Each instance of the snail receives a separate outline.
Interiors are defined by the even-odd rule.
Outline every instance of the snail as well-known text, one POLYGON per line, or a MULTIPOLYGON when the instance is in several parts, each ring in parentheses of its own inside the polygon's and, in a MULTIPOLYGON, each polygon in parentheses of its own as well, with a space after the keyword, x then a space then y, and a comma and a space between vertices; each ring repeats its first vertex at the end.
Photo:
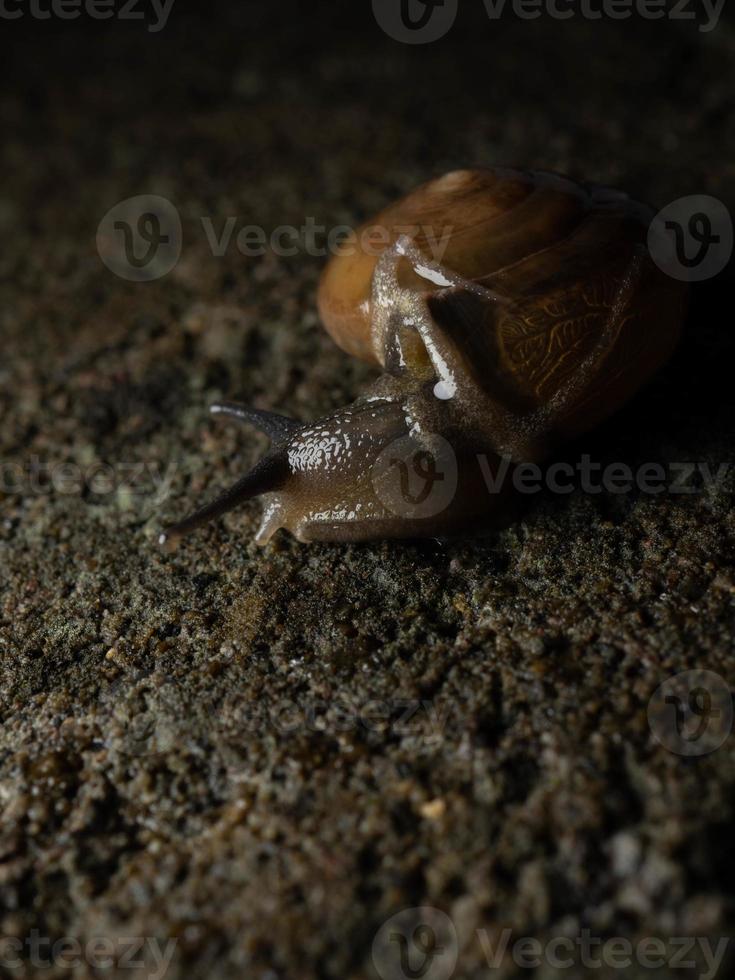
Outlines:
POLYGON ((612 189, 545 172, 495 168, 451 172, 416 189, 358 232, 352 252, 331 257, 319 281, 318 306, 323 326, 345 352, 380 366, 384 373, 355 403, 311 424, 226 401, 211 406, 214 414, 253 424, 268 435, 272 446, 259 464, 220 497, 160 535, 169 543, 250 498, 262 496, 265 508, 256 540, 264 544, 282 526, 303 542, 448 536, 498 524, 508 510, 508 491, 490 492, 488 477, 498 473, 502 463, 544 462, 563 442, 588 430, 619 409, 669 357, 677 342, 686 312, 686 285, 665 275, 650 258, 646 245, 653 210, 612 189))

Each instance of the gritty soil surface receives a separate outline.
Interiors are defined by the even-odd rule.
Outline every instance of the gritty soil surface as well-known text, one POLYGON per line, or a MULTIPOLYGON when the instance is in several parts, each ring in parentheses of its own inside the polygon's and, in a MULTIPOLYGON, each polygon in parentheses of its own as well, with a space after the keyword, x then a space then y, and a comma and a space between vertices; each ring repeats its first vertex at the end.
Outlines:
MULTIPOLYGON (((508 529, 475 541, 302 546, 282 532, 263 550, 252 543, 261 508, 249 503, 166 554, 156 544, 160 528, 238 477, 263 453, 265 439, 246 428, 209 420, 207 405, 225 396, 309 420, 353 399, 375 374, 337 349, 319 326, 314 306, 319 256, 245 258, 234 245, 214 256, 201 218, 274 228, 310 217, 329 228, 362 220, 424 179, 466 164, 520 163, 619 185, 659 206, 693 192, 735 201, 735 133, 731 119, 735 33, 727 23, 704 35, 691 23, 489 22, 482 16, 432 46, 411 48, 386 39, 370 15, 337 3, 317 15, 261 4, 173 12, 165 30, 150 34, 143 24, 5 23, 14 47, 2 88, 0 447, 5 468, 0 517, 0 938, 77 937, 176 939, 167 978, 356 978, 374 976, 373 939, 385 919, 405 908, 430 906, 448 913, 456 930, 457 977, 489 977, 486 949, 507 926, 518 937, 677 937, 728 938, 735 923, 735 736, 708 754, 686 757, 655 737, 672 729, 648 713, 657 686, 677 672, 703 667, 730 683, 734 661, 735 535, 730 472, 711 483, 692 477, 690 494, 539 493, 508 529), (124 282, 102 264, 95 245, 96 226, 117 201, 143 192, 166 196, 182 215, 184 251, 174 271, 151 283, 124 282)), ((596 462, 733 464, 732 279, 725 274, 696 290, 682 346, 653 383, 609 423, 564 450, 571 462, 587 452, 596 462)), ((41 968, 24 955, 17 970, 0 960, 2 976, 70 976, 68 967, 41 968)), ((634 965, 593 970, 599 977, 700 975, 634 965)), ((492 977, 532 976, 508 954, 492 977)), ((118 975, 82 961, 77 976, 118 975)), ((151 948, 143 975, 159 975, 151 948)), ((561 975, 588 976, 579 964, 561 975)))

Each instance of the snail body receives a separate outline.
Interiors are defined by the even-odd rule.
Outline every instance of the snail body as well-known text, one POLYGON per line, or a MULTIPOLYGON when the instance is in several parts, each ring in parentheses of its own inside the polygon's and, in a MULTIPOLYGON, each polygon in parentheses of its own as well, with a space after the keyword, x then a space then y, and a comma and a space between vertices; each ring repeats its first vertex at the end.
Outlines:
POLYGON ((271 436, 272 448, 254 469, 221 497, 161 535, 164 540, 176 538, 255 495, 264 497, 264 514, 256 540, 263 544, 282 526, 301 540, 354 541, 387 537, 432 537, 464 532, 503 519, 508 494, 489 492, 488 481, 505 459, 512 463, 541 462, 565 441, 588 430, 618 410, 668 358, 678 341, 686 310, 686 285, 665 275, 651 259, 645 243, 654 212, 621 192, 547 173, 499 169, 454 171, 415 190, 358 232, 355 250, 331 259, 321 278, 318 301, 323 326, 346 352, 382 367, 382 376, 352 405, 309 425, 228 402, 213 406, 212 411, 254 424, 271 436))

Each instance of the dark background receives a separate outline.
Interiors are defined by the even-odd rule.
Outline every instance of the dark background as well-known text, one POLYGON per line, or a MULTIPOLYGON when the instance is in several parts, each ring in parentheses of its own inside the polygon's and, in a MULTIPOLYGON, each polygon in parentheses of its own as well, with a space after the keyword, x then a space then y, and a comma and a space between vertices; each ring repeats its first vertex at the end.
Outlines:
MULTIPOLYGON (((597 936, 729 936, 733 923, 733 739, 711 754, 687 760, 658 744, 646 716, 657 686, 674 673, 700 666, 731 678, 735 564, 731 480, 694 496, 540 494, 517 523, 495 537, 450 543, 302 546, 282 534, 264 551, 252 544, 259 506, 248 505, 164 556, 155 545, 160 526, 242 473, 264 449, 260 436, 207 419, 207 403, 228 396, 309 420, 355 397, 374 374, 336 349, 317 324, 314 294, 323 259, 313 257, 245 259, 232 247, 222 259, 208 251, 201 216, 272 228, 311 216, 328 227, 362 220, 422 180, 466 164, 519 164, 611 183, 659 206, 694 192, 734 202, 733 24, 703 35, 692 22, 487 21, 480 3, 464 3, 452 32, 436 44, 410 48, 384 36, 365 3, 176 3, 164 30, 148 34, 144 23, 4 21, 0 287, 0 444, 6 464, 142 465, 171 475, 170 494, 157 499, 150 481, 139 494, 21 489, 0 494, 0 787, 0 935, 177 937, 170 977, 358 977, 370 975, 372 937, 390 914, 424 904, 449 912, 460 936, 459 976, 480 976, 487 967, 474 930, 512 927, 516 935, 548 939, 589 928, 597 936), (142 193, 163 194, 178 207, 184 226, 183 258, 169 275, 152 283, 125 283, 103 266, 95 246, 96 226, 117 201, 142 193), (338 723, 338 708, 360 717, 373 699, 388 699, 392 720, 380 731, 338 723), (408 734, 395 723, 397 697, 421 704, 408 734), (447 719, 437 738, 426 704, 447 719), (312 713, 320 725, 282 723, 312 713)), ((565 452, 636 466, 648 461, 732 462, 732 276, 725 274, 696 289, 684 340, 673 361, 631 405, 565 452)), ((497 976, 529 975, 508 961, 497 976)))

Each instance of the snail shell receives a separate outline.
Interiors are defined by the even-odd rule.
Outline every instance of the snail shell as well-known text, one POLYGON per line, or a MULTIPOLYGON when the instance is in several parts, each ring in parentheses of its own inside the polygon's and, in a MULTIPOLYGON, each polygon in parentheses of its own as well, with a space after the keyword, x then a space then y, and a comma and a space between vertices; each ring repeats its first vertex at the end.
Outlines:
POLYGON ((646 243, 653 211, 616 190, 547 173, 496 168, 452 172, 419 188, 359 229, 351 253, 333 256, 322 276, 318 298, 320 316, 331 337, 348 353, 379 365, 385 373, 356 404, 310 426, 227 403, 213 410, 257 424, 271 435, 274 449, 230 492, 162 536, 175 538, 257 493, 265 496, 265 514, 257 540, 265 541, 282 525, 302 540, 358 540, 377 537, 417 537, 460 532, 499 520, 506 504, 504 495, 490 493, 479 460, 495 474, 504 455, 514 463, 544 460, 562 441, 587 430, 616 411, 665 362, 678 341, 686 310, 687 285, 666 276, 650 258, 646 243), (433 463, 423 476, 438 479, 437 459, 450 467, 452 491, 432 507, 422 509, 421 494, 391 491, 390 467, 395 464, 403 477, 416 467, 416 453, 433 463))
MULTIPOLYGON (((618 191, 546 173, 497 169, 453 172, 422 187, 380 214, 370 225, 391 230, 390 244, 394 244, 403 230, 418 229, 413 243, 425 258, 442 251, 438 264, 465 280, 485 287, 492 295, 471 291, 466 284, 449 288, 405 262, 398 266, 399 286, 425 295, 432 313, 460 349, 474 382, 491 393, 525 406, 545 404, 569 382, 601 337, 605 338, 604 369, 601 364, 596 383, 578 399, 570 399, 565 415, 554 423, 568 434, 588 429, 616 410, 669 355, 677 343, 683 318, 686 288, 663 274, 646 253, 647 230, 655 212, 618 191)), ((371 289, 377 258, 364 249, 353 255, 334 257, 323 274, 319 294, 319 307, 324 326, 346 352, 386 367, 384 341, 377 328, 371 289)), ((369 225, 357 234, 363 242, 369 225)))

